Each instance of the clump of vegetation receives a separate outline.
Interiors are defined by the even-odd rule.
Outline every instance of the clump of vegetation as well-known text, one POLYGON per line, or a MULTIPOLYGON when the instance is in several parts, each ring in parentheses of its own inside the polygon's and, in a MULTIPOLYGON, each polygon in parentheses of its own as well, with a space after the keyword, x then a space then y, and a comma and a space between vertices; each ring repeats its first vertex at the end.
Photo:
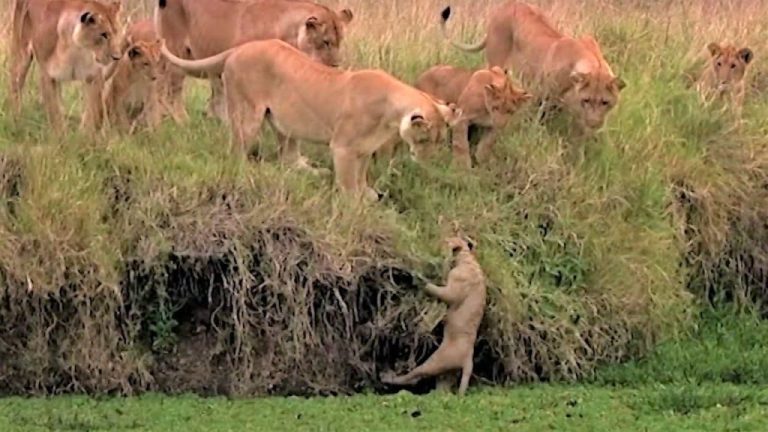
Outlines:
MULTIPOLYGON (((331 179, 285 169, 274 162, 274 145, 266 163, 245 161, 228 151, 226 128, 202 115, 207 90, 195 85, 188 94, 193 120, 183 127, 169 125, 128 138, 82 136, 73 125, 66 136, 52 136, 30 96, 21 121, 0 113, 0 359, 0 386, 14 393, 181 391, 248 394, 352 392, 379 386, 378 372, 387 369, 405 370, 424 360, 437 346, 442 308, 415 289, 414 277, 439 278, 443 269, 439 240, 456 224, 478 241, 480 261, 487 273, 490 299, 476 352, 475 374, 493 383, 580 378, 591 375, 597 366, 642 357, 661 340, 687 329, 698 307, 710 300, 736 300, 746 307, 768 299, 763 280, 766 267, 765 209, 767 104, 754 91, 741 123, 714 108, 703 108, 683 78, 687 54, 712 39, 733 38, 763 52, 758 30, 768 9, 757 1, 737 17, 754 34, 716 27, 696 2, 657 9, 606 0, 593 0, 587 9, 565 2, 551 5, 554 19, 570 32, 594 31, 614 69, 630 84, 606 129, 594 142, 573 142, 563 126, 536 123, 524 114, 499 143, 493 163, 464 174, 449 168, 447 151, 431 165, 417 166, 401 157, 391 168, 375 166, 376 186, 387 194, 379 205, 356 205, 333 191, 331 179), (584 11, 611 8, 611 20, 584 11)), ((408 81, 433 63, 482 64, 482 57, 461 54, 440 40, 435 24, 442 2, 376 4, 350 0, 356 19, 345 42, 350 64, 383 68, 408 81)), ((457 32, 470 39, 482 33, 480 17, 491 2, 454 1, 457 32)), ((326 148, 304 146, 312 158, 330 167, 326 148)), ((736 13, 723 7, 723 22, 734 22, 736 13)))

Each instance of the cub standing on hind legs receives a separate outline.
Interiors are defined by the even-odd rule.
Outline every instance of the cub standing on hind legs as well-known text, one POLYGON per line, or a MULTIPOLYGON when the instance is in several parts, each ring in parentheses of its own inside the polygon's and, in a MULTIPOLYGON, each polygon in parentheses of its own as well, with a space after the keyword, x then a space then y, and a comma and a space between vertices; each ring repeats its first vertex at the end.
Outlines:
POLYGON ((60 105, 60 83, 70 81, 80 81, 85 83, 86 102, 82 123, 86 128, 95 129, 100 125, 103 116, 102 107, 102 96, 104 67, 121 58, 120 37, 118 25, 121 4, 118 0, 108 4, 99 1, 81 0, 14 0, 12 21, 10 99, 13 110, 18 114, 21 106, 21 95, 32 60, 36 59, 39 65, 40 85, 42 99, 49 122, 57 131, 63 128, 63 120, 60 105))
MULTIPOLYGON (((522 2, 509 1, 494 8, 489 15, 486 35, 483 40, 473 45, 469 45, 451 41, 451 44, 465 51, 474 52, 485 50, 488 67, 497 66, 504 68, 510 67, 523 78, 523 85, 545 101, 563 105, 572 114, 584 135, 590 135, 602 127, 608 114, 619 101, 619 93, 625 86, 624 81, 615 75, 605 60, 595 39, 590 36, 575 38, 566 36, 556 30, 539 8, 522 2)), ((451 10, 448 6, 441 14, 441 25, 445 38, 449 39, 445 26, 451 15, 451 10)))
POLYGON ((244 154, 253 140, 257 142, 264 120, 276 131, 281 148, 293 138, 330 144, 337 183, 341 190, 374 200, 378 199, 378 193, 368 186, 366 178, 371 157, 378 150, 396 140, 403 139, 409 146, 413 157, 418 160, 427 159, 438 147, 448 127, 462 114, 455 107, 439 103, 425 93, 407 85, 381 70, 342 70, 321 64, 287 43, 274 39, 246 43, 209 58, 194 61, 177 58, 163 45, 162 52, 170 62, 188 72, 221 74, 224 82, 233 146, 244 154))
POLYGON ((412 385, 425 378, 459 370, 462 372, 458 394, 464 395, 468 387, 473 368, 474 345, 479 327, 483 317, 486 304, 486 288, 484 274, 475 256, 474 245, 470 240, 452 236, 447 242, 453 256, 453 267, 448 274, 447 286, 443 287, 427 284, 424 291, 448 304, 448 310, 445 320, 443 339, 437 351, 424 363, 405 375, 397 376, 392 373, 383 374, 381 379, 385 384, 398 385, 412 385))
POLYGON ((452 129, 452 147, 454 164, 464 168, 472 168, 469 144, 469 129, 472 125, 481 129, 481 135, 475 155, 477 162, 481 164, 487 162, 498 136, 515 114, 532 96, 528 93, 514 86, 503 69, 495 66, 490 69, 470 70, 444 65, 431 67, 416 80, 415 87, 437 98, 449 103, 456 103, 463 114, 461 119, 452 129))

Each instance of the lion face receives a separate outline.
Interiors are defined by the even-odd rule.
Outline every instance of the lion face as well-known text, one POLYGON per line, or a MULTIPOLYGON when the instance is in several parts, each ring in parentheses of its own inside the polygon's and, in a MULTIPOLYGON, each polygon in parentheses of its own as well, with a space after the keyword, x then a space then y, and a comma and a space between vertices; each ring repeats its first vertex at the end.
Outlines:
POLYGON ((155 81, 163 72, 163 58, 161 54, 161 41, 157 40, 152 42, 141 41, 131 44, 126 51, 132 72, 132 76, 139 76, 151 81, 155 81))
POLYGON ((575 117, 582 128, 588 131, 594 131, 602 127, 608 114, 618 102, 620 92, 625 86, 624 81, 620 78, 605 74, 573 72, 571 76, 572 87, 563 98, 564 105, 575 117))
POLYGON ((400 134, 404 141, 408 144, 412 159, 419 162, 423 162, 429 159, 440 147, 445 140, 449 126, 453 126, 460 119, 462 112, 455 104, 446 104, 438 102, 433 102, 432 109, 423 111, 417 110, 401 119, 400 134))
POLYGON ((738 49, 731 45, 721 45, 717 43, 710 43, 707 47, 711 55, 710 65, 715 79, 714 84, 719 92, 724 93, 728 91, 735 85, 743 82, 748 66, 751 62, 754 56, 750 48, 744 48, 738 49))
POLYGON ((121 58, 120 33, 117 25, 122 4, 118 1, 106 5, 94 4, 91 10, 87 10, 81 13, 74 35, 74 40, 76 44, 93 52, 96 61, 102 65, 106 65, 121 58))
POLYGON ((470 239, 466 237, 458 236, 453 236, 455 237, 450 237, 445 240, 446 245, 452 256, 454 256, 462 252, 473 252, 475 248, 474 242, 470 239))
POLYGON ((484 87, 485 106, 489 113, 491 119, 491 123, 494 128, 501 129, 505 128, 508 123, 516 112, 527 102, 532 98, 532 95, 525 91, 515 88, 512 84, 507 81, 504 85, 489 84, 484 87))
POLYGON ((316 61, 329 66, 335 67, 340 64, 340 46, 343 39, 343 35, 345 27, 353 18, 352 12, 348 9, 344 9, 337 13, 331 12, 323 17, 312 16, 308 18, 299 33, 298 42, 298 48, 316 61))

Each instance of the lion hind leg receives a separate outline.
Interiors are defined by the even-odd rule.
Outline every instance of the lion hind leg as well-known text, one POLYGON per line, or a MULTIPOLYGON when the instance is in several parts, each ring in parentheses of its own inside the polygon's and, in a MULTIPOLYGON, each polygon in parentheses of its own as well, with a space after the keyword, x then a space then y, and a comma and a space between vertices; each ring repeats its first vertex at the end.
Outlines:
POLYGON ((428 377, 440 375, 447 372, 463 368, 463 358, 458 361, 455 351, 456 347, 451 344, 444 343, 438 349, 428 360, 408 373, 400 376, 382 376, 382 383, 394 385, 414 385, 422 379, 428 377))

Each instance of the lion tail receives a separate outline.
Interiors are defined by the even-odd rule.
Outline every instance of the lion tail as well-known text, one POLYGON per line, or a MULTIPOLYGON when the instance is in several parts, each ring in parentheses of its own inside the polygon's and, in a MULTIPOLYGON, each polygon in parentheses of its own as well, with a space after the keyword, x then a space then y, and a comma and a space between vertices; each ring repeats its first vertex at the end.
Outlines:
POLYGON ((464 51, 469 52, 478 52, 486 48, 487 36, 480 41, 474 44, 467 44, 459 42, 452 40, 448 34, 446 26, 447 22, 451 15, 451 7, 447 6, 441 13, 441 17, 440 26, 443 37, 451 43, 455 47, 464 51))
POLYGON ((235 51, 236 47, 234 47, 215 55, 204 59, 196 60, 188 60, 178 57, 169 51, 164 40, 160 50, 170 63, 191 74, 196 74, 205 73, 218 75, 222 73, 224 64, 231 54, 235 51))

